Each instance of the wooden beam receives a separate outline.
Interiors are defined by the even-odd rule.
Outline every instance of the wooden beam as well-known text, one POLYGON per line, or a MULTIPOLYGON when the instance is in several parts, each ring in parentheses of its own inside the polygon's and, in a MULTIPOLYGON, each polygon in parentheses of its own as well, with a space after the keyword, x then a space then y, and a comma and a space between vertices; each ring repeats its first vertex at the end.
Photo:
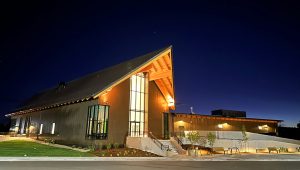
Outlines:
POLYGON ((149 64, 149 65, 142 69, 140 72, 147 72, 153 68, 153 64, 149 64))
POLYGON ((158 63, 156 59, 154 62, 153 60, 153 65, 155 69, 156 72, 163 70, 162 69, 158 63))
POLYGON ((169 70, 165 71, 163 71, 150 74, 149 79, 150 81, 158 79, 166 78, 172 76, 172 72, 169 70))
POLYGON ((171 70, 171 67, 170 60, 165 58, 167 57, 168 58, 168 55, 166 55, 161 57, 163 58, 162 59, 165 63, 168 69, 171 70))
POLYGON ((161 67, 163 71, 164 70, 169 70, 164 60, 162 59, 164 58, 159 58, 157 61, 161 67))

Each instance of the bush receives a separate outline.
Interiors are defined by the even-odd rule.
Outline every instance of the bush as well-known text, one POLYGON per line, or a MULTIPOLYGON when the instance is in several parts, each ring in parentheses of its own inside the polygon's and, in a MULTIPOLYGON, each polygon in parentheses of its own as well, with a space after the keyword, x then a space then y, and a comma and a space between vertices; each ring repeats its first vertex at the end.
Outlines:
POLYGON ((119 144, 118 143, 114 143, 113 146, 116 150, 117 149, 119 148, 119 144))
POLYGON ((91 151, 95 151, 96 149, 95 145, 93 144, 92 144, 88 146, 89 150, 91 151))
POLYGON ((103 144, 101 143, 98 144, 98 149, 101 150, 103 149, 103 144))
POLYGON ((107 148, 108 150, 112 148, 112 144, 108 143, 106 146, 106 150, 107 148))

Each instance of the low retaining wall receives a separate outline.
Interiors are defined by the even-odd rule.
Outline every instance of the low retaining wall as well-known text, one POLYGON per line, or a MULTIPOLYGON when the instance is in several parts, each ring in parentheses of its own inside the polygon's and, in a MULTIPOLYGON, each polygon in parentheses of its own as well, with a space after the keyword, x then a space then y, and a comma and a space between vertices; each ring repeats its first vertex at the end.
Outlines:
MULTIPOLYGON (((265 151, 267 151, 268 146, 269 147, 282 147, 287 148, 291 152, 296 152, 296 148, 300 146, 300 141, 298 140, 288 139, 274 136, 270 136, 261 134, 257 134, 248 132, 246 132, 248 138, 249 138, 247 142, 245 143, 242 142, 242 134, 241 132, 231 131, 199 131, 201 136, 206 136, 208 132, 214 133, 217 137, 216 141, 214 145, 216 147, 225 147, 223 148, 237 147, 243 152, 256 152, 256 149, 261 149, 265 151)), ((183 138, 182 140, 183 144, 190 144, 190 142, 187 138, 183 138)))
POLYGON ((127 137, 126 140, 126 146, 129 148, 133 148, 149 152, 162 156, 166 156, 167 154, 166 152, 161 150, 149 137, 127 137))

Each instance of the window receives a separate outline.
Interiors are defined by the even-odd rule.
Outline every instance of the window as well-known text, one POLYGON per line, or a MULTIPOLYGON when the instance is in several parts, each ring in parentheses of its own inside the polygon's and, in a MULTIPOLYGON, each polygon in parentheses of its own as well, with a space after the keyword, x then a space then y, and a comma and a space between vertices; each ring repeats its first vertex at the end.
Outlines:
POLYGON ((130 101, 129 122, 129 135, 132 136, 142 136, 144 135, 145 127, 145 116, 147 112, 147 98, 148 94, 147 91, 148 81, 147 74, 145 73, 139 73, 137 74, 132 76, 130 80, 130 101))
POLYGON ((52 123, 51 134, 54 134, 55 132, 55 123, 52 123))
POLYGON ((107 105, 92 105, 94 106, 89 106, 88 110, 87 127, 86 137, 90 139, 107 139, 108 131, 108 126, 109 110, 109 106, 107 105))
POLYGON ((40 124, 39 134, 42 134, 43 130, 43 124, 40 124))
POLYGON ((23 133, 30 133, 29 130, 29 129, 31 122, 31 117, 27 116, 25 119, 25 121, 23 133))

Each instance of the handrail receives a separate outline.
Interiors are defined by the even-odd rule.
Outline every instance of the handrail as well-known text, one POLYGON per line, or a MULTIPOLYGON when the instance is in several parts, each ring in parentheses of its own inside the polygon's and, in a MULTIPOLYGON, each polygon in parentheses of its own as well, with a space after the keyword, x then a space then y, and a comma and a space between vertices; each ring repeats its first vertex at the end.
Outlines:
POLYGON ((179 145, 183 146, 183 143, 182 142, 174 132, 173 136, 175 140, 176 140, 179 145))
POLYGON ((165 145, 160 142, 152 133, 153 132, 149 132, 149 136, 154 142, 159 148, 160 146, 160 148, 162 151, 166 150, 170 150, 169 145, 165 145))

